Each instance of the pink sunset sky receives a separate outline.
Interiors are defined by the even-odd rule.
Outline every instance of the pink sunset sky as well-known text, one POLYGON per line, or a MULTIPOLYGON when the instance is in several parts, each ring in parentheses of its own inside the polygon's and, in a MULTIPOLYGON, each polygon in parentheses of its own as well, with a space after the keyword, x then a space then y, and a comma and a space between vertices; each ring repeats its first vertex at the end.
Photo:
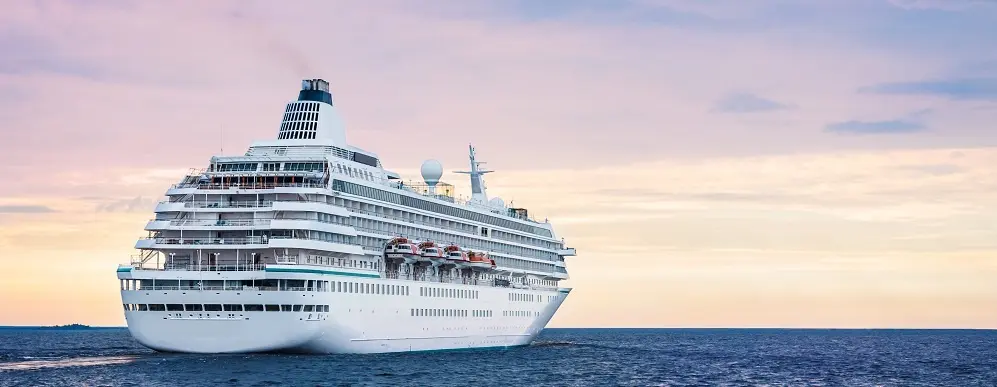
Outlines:
MULTIPOLYGON (((0 325, 124 324, 114 267, 127 260, 162 194, 190 168, 204 168, 213 154, 241 154, 253 140, 275 138, 285 103, 295 97, 302 78, 328 79, 353 145, 378 153, 387 167, 415 179, 423 159, 438 158, 447 170, 466 169, 466 144, 473 143, 495 173, 488 175, 490 192, 548 219, 579 255, 567 260, 573 291, 550 325, 560 327, 997 327, 997 17, 997 2, 964 0, 778 0, 248 1, 38 1, 7 1, 0 5, 0 258, 0 325)), ((448 173, 444 178, 466 189, 465 177, 448 173)))

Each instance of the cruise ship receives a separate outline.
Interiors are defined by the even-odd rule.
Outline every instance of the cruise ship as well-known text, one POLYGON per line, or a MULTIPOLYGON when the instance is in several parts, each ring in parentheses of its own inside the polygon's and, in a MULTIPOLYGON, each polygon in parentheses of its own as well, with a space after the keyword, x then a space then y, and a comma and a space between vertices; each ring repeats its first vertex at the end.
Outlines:
POLYGON ((168 189, 145 228, 149 235, 135 242, 136 254, 117 268, 125 319, 131 335, 144 346, 162 352, 207 353, 289 352, 294 353, 374 353, 520 346, 530 344, 549 322, 571 290, 558 284, 568 278, 564 257, 576 255, 554 231, 550 222, 533 220, 526 209, 507 206, 501 198, 487 197, 482 161, 476 159, 475 147, 469 146, 469 168, 458 172, 470 178, 471 196, 465 199, 455 195, 454 186, 441 181, 443 167, 433 159, 421 164, 422 181, 403 181, 399 174, 384 168, 377 154, 346 144, 345 128, 325 80, 303 80, 297 99, 287 104, 275 140, 255 141, 242 156, 214 156, 203 170, 193 170, 168 189))

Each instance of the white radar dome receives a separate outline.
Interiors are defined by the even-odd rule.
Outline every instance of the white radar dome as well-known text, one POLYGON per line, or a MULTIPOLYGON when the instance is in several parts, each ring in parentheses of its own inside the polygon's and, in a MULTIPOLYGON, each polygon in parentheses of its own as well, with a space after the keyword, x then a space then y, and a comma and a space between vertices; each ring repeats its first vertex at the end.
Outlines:
POLYGON ((433 185, 438 184, 443 173, 443 168, 440 162, 436 160, 426 160, 421 167, 421 174, 425 182, 429 185, 433 185))
POLYGON ((504 200, 498 197, 493 198, 489 200, 489 205, 493 208, 505 208, 505 205, 504 200))

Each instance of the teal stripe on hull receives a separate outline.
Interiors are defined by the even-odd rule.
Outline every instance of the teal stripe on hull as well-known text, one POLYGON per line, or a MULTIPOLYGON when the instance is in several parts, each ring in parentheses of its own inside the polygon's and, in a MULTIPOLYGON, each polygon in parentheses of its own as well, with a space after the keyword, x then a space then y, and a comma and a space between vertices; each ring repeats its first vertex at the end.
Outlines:
POLYGON ((128 272, 132 271, 132 269, 131 267, 123 268, 119 268, 121 267, 117 268, 117 272, 119 273, 124 272, 128 272))
POLYGON ((313 274, 332 275, 347 276, 367 278, 380 278, 380 275, 376 274, 358 273, 343 272, 337 271, 314 269, 283 268, 265 267, 265 272, 294 273, 304 273, 313 274))

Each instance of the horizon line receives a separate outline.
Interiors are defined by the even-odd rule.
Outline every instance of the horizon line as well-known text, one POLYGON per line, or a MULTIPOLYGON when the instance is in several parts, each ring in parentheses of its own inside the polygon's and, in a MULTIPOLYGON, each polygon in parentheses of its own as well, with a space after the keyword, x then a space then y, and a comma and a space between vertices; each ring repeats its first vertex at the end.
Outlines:
MULTIPOLYGON (((996 327, 977 327, 973 328, 961 327, 548 327, 543 330, 563 329, 583 330, 843 330, 920 330, 953 331, 957 330, 966 331, 997 331, 996 327)), ((0 325, 0 329, 29 329, 70 327, 73 325, 81 325, 83 329, 127 329, 127 325, 113 326, 100 326, 75 323, 60 325, 0 325)))

